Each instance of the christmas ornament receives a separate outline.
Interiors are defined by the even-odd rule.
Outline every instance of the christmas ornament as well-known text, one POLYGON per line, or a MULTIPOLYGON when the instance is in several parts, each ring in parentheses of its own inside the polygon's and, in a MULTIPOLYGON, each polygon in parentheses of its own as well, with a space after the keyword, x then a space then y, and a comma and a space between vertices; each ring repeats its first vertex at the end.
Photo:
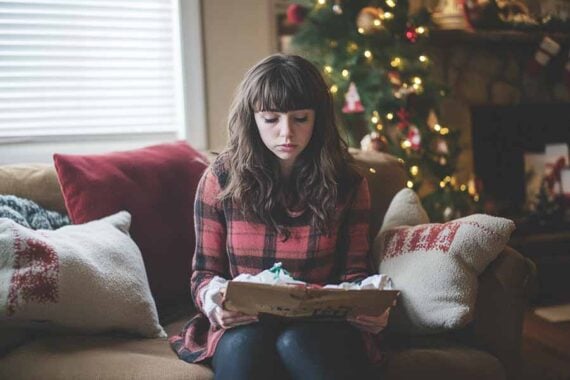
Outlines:
POLYGON ((405 108, 401 107, 397 114, 399 119, 398 130, 403 130, 410 125, 410 119, 409 121, 410 115, 409 113, 405 108))
POLYGON ((408 26, 406 29, 405 35, 407 40, 412 43, 414 43, 416 42, 418 38, 418 34, 415 27, 411 26, 408 26))
POLYGON ((396 71, 390 71, 388 72, 388 76, 390 83, 394 86, 401 86, 402 84, 400 73, 396 71))
POLYGON ((382 9, 373 7, 365 7, 358 14, 356 22, 359 32, 366 35, 371 34, 379 32, 385 29, 382 23, 381 18, 384 13, 382 9))
POLYGON ((515 24, 520 24, 528 26, 534 25, 538 25, 537 21, 531 17, 530 12, 527 6, 523 1, 519 0, 497 0, 497 5, 499 9, 498 13, 501 20, 508 23, 515 24))
POLYGON ((414 93, 416 93, 416 88, 412 87, 405 83, 399 88, 394 91, 394 96, 399 99, 405 98, 406 97, 414 93))
POLYGON ((449 148, 446 140, 442 138, 437 138, 434 142, 433 150, 440 155, 448 155, 449 153, 449 148))
POLYGON ((290 4, 287 9, 286 14, 288 22, 293 25, 299 25, 303 23, 308 13, 308 9, 303 6, 299 4, 290 4))
POLYGON ((412 125, 408 130, 407 139, 411 144, 411 149, 415 151, 416 151, 420 150, 421 146, 421 135, 419 130, 416 126, 412 125))
POLYGON ((433 131, 435 127, 435 125, 438 125, 439 123, 437 116, 434 110, 432 109, 431 109, 428 115, 428 117, 426 121, 426 123, 430 129, 431 130, 433 131))
POLYGON ((343 10, 341 4, 340 5, 340 0, 336 0, 335 3, 332 8, 333 12, 337 15, 341 15, 343 14, 343 10))
POLYGON ((553 57, 557 55, 560 50, 560 45, 555 41, 547 36, 545 36, 542 40, 532 59, 528 61, 526 72, 528 74, 531 76, 536 77, 542 70, 550 61, 553 57))
POLYGON ((345 95, 345 102, 341 112, 346 113, 344 114, 359 113, 364 112, 364 107, 363 107, 355 83, 351 82, 348 89, 347 93, 345 95))
POLYGON ((361 147, 361 150, 365 151, 369 151, 388 152, 388 141, 386 137, 377 132, 372 132, 364 136, 360 143, 361 147))

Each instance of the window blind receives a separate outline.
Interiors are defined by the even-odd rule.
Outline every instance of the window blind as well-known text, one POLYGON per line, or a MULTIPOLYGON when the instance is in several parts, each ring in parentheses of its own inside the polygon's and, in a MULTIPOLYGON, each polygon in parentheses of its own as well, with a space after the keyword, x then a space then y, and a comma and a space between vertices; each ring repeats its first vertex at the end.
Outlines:
POLYGON ((182 129, 183 113, 178 4, 176 0, 0 0, 0 137, 92 135, 169 132, 176 132, 182 129))

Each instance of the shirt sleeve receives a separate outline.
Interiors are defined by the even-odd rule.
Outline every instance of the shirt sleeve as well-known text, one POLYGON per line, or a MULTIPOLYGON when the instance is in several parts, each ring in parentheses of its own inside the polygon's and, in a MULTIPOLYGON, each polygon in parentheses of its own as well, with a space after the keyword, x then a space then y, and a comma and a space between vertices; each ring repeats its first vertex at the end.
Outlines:
POLYGON ((197 190, 194 207, 194 218, 196 241, 196 247, 192 264, 191 293, 194 303, 199 310, 203 311, 202 299, 199 295, 202 289, 208 285, 215 276, 229 278, 228 261, 226 250, 226 223, 223 209, 218 198, 221 190, 218 179, 210 167, 206 171, 200 181, 197 190))
POLYGON ((340 282, 351 282, 360 281, 369 276, 372 272, 372 262, 370 256, 369 230, 371 213, 370 196, 367 179, 364 176, 355 194, 347 212, 345 236, 347 240, 347 245, 346 258, 344 262, 344 267, 341 271, 340 282))

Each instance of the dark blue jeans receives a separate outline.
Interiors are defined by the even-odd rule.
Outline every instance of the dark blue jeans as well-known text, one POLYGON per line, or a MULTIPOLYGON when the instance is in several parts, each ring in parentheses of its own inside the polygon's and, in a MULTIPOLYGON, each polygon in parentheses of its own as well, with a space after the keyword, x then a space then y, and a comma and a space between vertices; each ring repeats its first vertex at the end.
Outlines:
POLYGON ((227 330, 219 342, 212 360, 216 380, 228 379, 239 380, 271 379, 269 380, 294 379, 314 380, 321 379, 331 380, 342 379, 368 379, 370 372, 370 368, 360 333, 357 329, 345 322, 318 322, 304 321, 286 322, 262 318, 259 322, 227 330))

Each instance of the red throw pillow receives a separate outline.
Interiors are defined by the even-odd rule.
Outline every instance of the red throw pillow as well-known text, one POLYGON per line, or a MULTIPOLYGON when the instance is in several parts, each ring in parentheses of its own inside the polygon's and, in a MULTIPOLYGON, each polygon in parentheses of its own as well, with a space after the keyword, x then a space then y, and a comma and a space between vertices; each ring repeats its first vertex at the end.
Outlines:
POLYGON ((196 188, 201 176, 207 165, 205 158, 185 142, 178 142, 152 146, 136 150, 98 155, 70 155, 54 154, 54 161, 69 216, 74 224, 87 223, 126 209, 132 216, 131 236, 141 250, 151 290, 160 314, 182 300, 189 300, 189 283, 192 257, 195 247, 195 239, 193 217, 193 206, 196 188))

